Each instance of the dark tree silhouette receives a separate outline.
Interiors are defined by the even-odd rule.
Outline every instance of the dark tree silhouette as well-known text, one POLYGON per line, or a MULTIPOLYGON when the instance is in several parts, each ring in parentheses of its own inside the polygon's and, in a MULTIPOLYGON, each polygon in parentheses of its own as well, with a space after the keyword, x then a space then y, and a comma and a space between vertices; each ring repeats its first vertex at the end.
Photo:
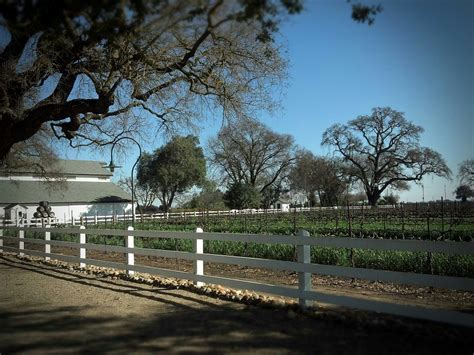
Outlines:
POLYGON ((224 201, 227 206, 232 209, 236 209, 259 208, 261 201, 261 195, 258 190, 254 187, 246 183, 240 182, 235 182, 230 185, 229 189, 225 192, 224 197, 224 201))
MULTIPOLYGON (((284 79, 286 63, 279 54, 279 46, 271 40, 283 15, 299 13, 302 7, 300 0, 213 0, 143 1, 85 0, 78 1, 18 0, 2 0, 0 7, 0 23, 6 42, 0 50, 0 161, 4 162, 14 146, 43 134, 46 129, 57 138, 69 141, 72 146, 109 144, 122 134, 136 134, 150 131, 151 121, 156 120, 156 126, 174 130, 177 125, 188 125, 190 120, 203 118, 201 107, 223 109, 227 117, 245 117, 252 108, 267 108, 272 105, 272 89, 284 79)), ((356 3, 353 7, 353 18, 360 22, 373 22, 374 8, 356 3)), ((45 148, 32 149, 23 145, 14 151, 19 154, 29 149, 35 154, 44 154, 45 148)), ((46 140, 36 139, 33 144, 50 144, 46 140)))
POLYGON ((470 186, 474 185, 474 159, 470 159, 462 162, 459 167, 458 176, 461 180, 461 184, 465 184, 469 186, 470 186))
POLYGON ((469 186, 465 185, 461 185, 455 190, 456 198, 457 199, 461 199, 461 202, 466 202, 468 198, 473 197, 474 197, 474 192, 469 186))

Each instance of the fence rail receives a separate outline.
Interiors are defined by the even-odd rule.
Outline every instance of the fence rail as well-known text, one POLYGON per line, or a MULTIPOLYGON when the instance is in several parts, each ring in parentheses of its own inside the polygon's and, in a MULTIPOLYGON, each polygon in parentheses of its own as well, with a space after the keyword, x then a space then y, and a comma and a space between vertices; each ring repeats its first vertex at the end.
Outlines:
POLYGON ((460 325, 474 327, 474 315, 455 311, 435 309, 370 300, 346 295, 337 295, 320 292, 311 286, 311 274, 317 274, 425 286, 474 291, 474 279, 467 278, 389 271, 317 264, 310 263, 310 246, 325 246, 385 250, 421 251, 462 255, 474 255, 474 244, 466 242, 446 242, 424 241, 362 239, 335 237, 310 237, 308 231, 299 231, 296 236, 207 233, 198 228, 195 233, 133 230, 132 226, 126 230, 88 229, 84 226, 77 228, 56 228, 48 226, 37 228, 7 226, 0 230, 0 252, 8 251, 42 257, 77 263, 82 267, 93 265, 127 270, 129 274, 140 272, 191 280, 198 286, 208 283, 296 298, 304 308, 315 301, 362 309, 460 325), (204 240, 212 240, 274 244, 287 244, 296 246, 297 262, 204 253, 203 246, 204 240), (204 261, 278 270, 286 270, 298 273, 298 288, 268 284, 252 281, 213 276, 204 274, 204 261), (142 255, 184 259, 193 261, 193 273, 140 265, 135 265, 135 255, 142 255), (168 238, 193 240, 193 252, 175 251, 135 247, 135 238, 168 238), (127 254, 127 262, 123 263, 87 258, 87 250, 94 250, 127 254), (87 235, 124 236, 125 246, 117 246, 87 243, 87 235), (74 256, 51 253, 51 246, 79 249, 78 255, 74 256), (61 240, 51 240, 51 232, 56 235, 72 234, 79 235, 79 243, 61 240), (44 239, 25 238, 25 234, 32 231, 44 234, 44 239), (40 245, 44 245, 44 251, 25 249, 25 243, 40 245), (4 231, 8 231, 11 235, 4 235, 4 231), (4 246, 4 241, 10 244, 4 246))
POLYGON ((73 226, 84 225, 88 228, 95 226, 110 228, 122 228, 126 225, 132 224, 143 229, 191 230, 199 225, 207 231, 237 233, 294 234, 300 229, 305 229, 316 235, 356 236, 363 238, 414 239, 470 241, 474 239, 474 203, 443 202, 439 203, 403 203, 392 206, 380 206, 375 209, 365 205, 329 207, 298 207, 284 211, 276 209, 258 209, 215 211, 186 211, 137 215, 134 224, 131 214, 124 214, 79 216, 70 215, 63 218, 25 219, 19 221, 3 219, 3 225, 34 226, 54 225, 73 226))
MULTIPOLYGON (((245 209, 239 210, 235 209, 229 210, 184 211, 178 212, 144 213, 136 213, 136 221, 146 221, 178 218, 207 217, 234 216, 251 215, 286 214, 290 213, 305 212, 322 211, 341 210, 347 208, 347 206, 335 206, 331 207, 294 207, 287 209, 245 209)), ((91 224, 101 224, 109 222, 126 222, 132 220, 132 216, 131 211, 125 212, 121 213, 115 213, 111 215, 90 215, 84 214, 80 216, 75 216, 71 212, 71 216, 66 215, 63 217, 59 216, 52 218, 32 218, 28 220, 19 221, 12 219, 3 218, 3 225, 14 225, 35 226, 49 224, 49 225, 64 224, 72 225, 91 224)), ((352 210, 370 209, 370 206, 360 205, 352 205, 348 207, 352 210)), ((394 209, 395 205, 386 205, 377 207, 381 209, 394 209)))

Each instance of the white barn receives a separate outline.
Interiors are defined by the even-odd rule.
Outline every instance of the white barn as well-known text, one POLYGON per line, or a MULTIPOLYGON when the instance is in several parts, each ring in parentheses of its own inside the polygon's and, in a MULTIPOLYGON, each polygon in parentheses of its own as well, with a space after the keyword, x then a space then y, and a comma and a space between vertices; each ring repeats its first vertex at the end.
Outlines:
POLYGON ((106 215, 131 213, 131 195, 124 191, 110 180, 112 173, 107 169, 103 167, 104 163, 95 161, 73 160, 60 160, 50 169, 59 172, 60 180, 46 182, 39 174, 34 166, 13 170, 0 169, 0 218, 10 219, 16 221, 33 218, 40 201, 48 201, 51 208, 60 222, 86 215, 106 215))
POLYGON ((287 200, 283 198, 280 198, 275 204, 275 208, 280 210, 283 212, 289 212, 290 210, 290 202, 287 200))

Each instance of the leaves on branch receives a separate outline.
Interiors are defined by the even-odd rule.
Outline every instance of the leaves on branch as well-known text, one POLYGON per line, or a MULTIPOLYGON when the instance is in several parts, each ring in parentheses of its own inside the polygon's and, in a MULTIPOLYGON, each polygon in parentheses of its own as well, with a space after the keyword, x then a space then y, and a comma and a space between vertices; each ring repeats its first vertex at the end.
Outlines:
POLYGON ((459 167, 458 176, 460 179, 462 184, 466 184, 470 186, 474 186, 474 159, 469 159, 462 162, 459 167))
POLYGON ((185 137, 176 136, 170 142, 158 149, 152 154, 143 153, 138 166, 137 179, 141 189, 149 191, 155 194, 162 204, 162 209, 167 213, 177 195, 184 192, 194 186, 198 186, 204 183, 206 175, 206 164, 202 148, 198 146, 199 142, 198 138, 194 136, 189 136, 185 137))
POLYGON ((344 181, 343 173, 345 172, 344 167, 340 164, 335 159, 331 160, 324 157, 316 157, 310 151, 302 150, 298 152, 294 166, 289 176, 292 188, 298 191, 303 191, 306 195, 311 208, 315 206, 318 199, 321 206, 332 206, 342 204, 342 192, 346 191, 349 181, 344 181))
POLYGON ((271 37, 284 13, 297 13, 301 7, 298 1, 247 1, 235 2, 219 0, 206 2, 198 1, 96 1, 58 2, 53 6, 45 0, 35 2, 6 0, 1 3, 2 25, 11 38, 0 53, 0 121, 2 128, 0 135, 0 157, 4 159, 14 144, 32 138, 47 121, 57 137, 75 141, 74 146, 110 143, 116 135, 131 132, 126 119, 116 119, 121 116, 138 116, 143 120, 157 119, 160 129, 172 129, 198 118, 204 107, 210 108, 224 105, 227 117, 245 115, 248 110, 264 107, 270 100, 271 85, 279 83, 284 76, 285 64, 278 54, 278 47, 271 42, 271 37), (101 124, 107 118, 116 120, 116 124, 109 126, 101 124))
MULTIPOLYGON (((382 11, 383 9, 381 5, 373 5, 371 6, 359 3, 357 3, 352 5, 352 19, 357 22, 362 23, 367 22, 369 26, 374 23, 376 15, 382 11)), ((350 0, 347 1, 350 2, 350 0)))
MULTIPOLYGON (((280 49, 272 38, 284 16, 298 13, 302 10, 301 0, 224 0, 132 1, 92 0, 52 2, 45 0, 3 0, 1 6, 1 26, 8 35, 5 47, 0 49, 0 159, 4 161, 14 145, 31 139, 46 126, 52 129, 56 138, 70 141, 73 147, 110 144, 122 135, 148 132, 153 137, 159 131, 175 132, 178 127, 190 127, 211 112, 223 113, 223 118, 230 121, 243 117, 251 117, 259 109, 271 110, 276 105, 271 92, 286 78, 286 62, 280 55, 280 49)), ((373 22, 373 16, 381 9, 354 5, 355 20, 373 22)))

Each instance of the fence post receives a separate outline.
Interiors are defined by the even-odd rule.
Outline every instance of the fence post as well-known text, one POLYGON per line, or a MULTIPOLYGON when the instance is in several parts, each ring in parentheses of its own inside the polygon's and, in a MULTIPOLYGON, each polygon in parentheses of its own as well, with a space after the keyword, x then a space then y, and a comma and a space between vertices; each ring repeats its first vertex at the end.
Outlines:
POLYGON ((0 253, 3 252, 3 229, 0 229, 0 253))
MULTIPOLYGON (((134 248, 134 237, 133 235, 129 235, 127 236, 126 247, 129 248, 134 248)), ((132 252, 128 252, 127 255, 127 265, 130 266, 134 266, 134 253, 132 252)), ((127 270, 127 274, 130 275, 134 275, 134 271, 132 270, 127 270)), ((133 231, 134 229, 134 227, 133 226, 129 226, 128 229, 128 231, 133 231)))
POLYGON ((347 213, 348 229, 349 237, 352 237, 352 223, 350 210, 350 206, 348 200, 347 203, 347 213))
POLYGON ((444 201, 442 195, 441 198, 441 231, 444 232, 444 201))
MULTIPOLYGON (((86 244, 86 234, 84 233, 80 233, 79 243, 83 245, 86 244)), ((80 259, 86 259, 86 249, 84 248, 80 248, 80 259)), ((86 267, 86 263, 82 261, 80 261, 80 266, 81 268, 85 268, 86 267)), ((80 226, 81 231, 82 230, 84 230, 87 228, 84 226, 80 226)))
MULTIPOLYGON (((46 243, 45 246, 45 252, 46 254, 50 254, 51 252, 51 245, 48 243, 46 243)), ((46 233, 45 231, 45 241, 50 241, 51 239, 51 234, 48 230, 46 233)), ((48 261, 50 260, 50 258, 49 256, 45 256, 45 260, 48 261)), ((44 228, 48 228, 52 227, 48 224, 44 226, 46 227, 44 228)))
POLYGON ((293 219, 293 233, 297 234, 296 233, 297 224, 296 221, 296 207, 294 208, 293 219))
POLYGON ((404 210, 404 206, 402 202, 400 206, 401 210, 402 226, 402 234, 404 240, 405 225, 404 210))
MULTIPOLYGON (((297 244, 297 263, 309 264, 311 262, 310 257, 310 245, 301 244, 303 245, 297 244)), ((311 291, 311 273, 307 272, 298 272, 298 283, 299 291, 311 291)), ((304 308, 311 306, 311 301, 301 297, 299 300, 299 305, 304 308)), ((305 238, 310 236, 309 232, 305 230, 299 230, 296 236, 305 238)))
POLYGON ((24 240, 24 230, 19 230, 19 239, 20 237, 19 245, 19 249, 20 251, 19 256, 22 257, 24 256, 24 253, 21 251, 24 250, 24 241, 21 240, 24 240))
MULTIPOLYGON (((194 260, 193 263, 193 267, 194 275, 204 275, 204 265, 203 260, 194 260)), ((203 254, 204 249, 203 246, 204 246, 203 239, 194 239, 193 242, 193 252, 196 254, 203 254)), ((204 283, 200 281, 194 281, 194 285, 197 287, 201 287, 204 286, 204 283)), ((203 233, 203 229, 201 228, 196 228, 196 233, 203 233)))
POLYGON ((75 226, 75 220, 73 211, 71 211, 71 225, 74 226, 75 226))

